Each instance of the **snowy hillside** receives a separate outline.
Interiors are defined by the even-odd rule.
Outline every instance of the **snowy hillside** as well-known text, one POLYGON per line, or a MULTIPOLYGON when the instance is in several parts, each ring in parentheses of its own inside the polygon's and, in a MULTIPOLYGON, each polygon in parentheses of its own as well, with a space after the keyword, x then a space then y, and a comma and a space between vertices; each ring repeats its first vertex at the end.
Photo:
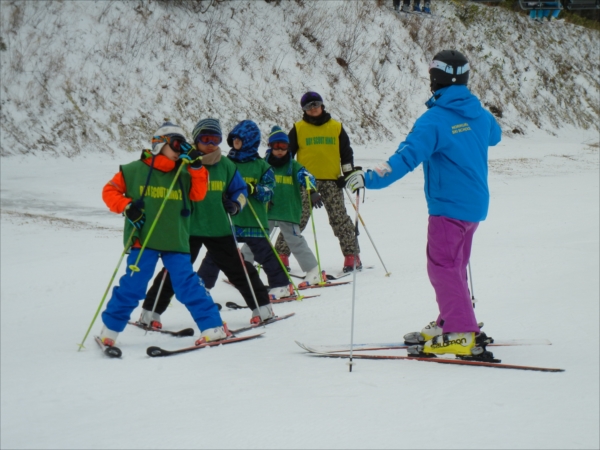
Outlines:
POLYGON ((525 17, 503 9, 469 3, 435 1, 435 19, 395 15, 389 1, 256 1, 203 1, 195 11, 173 4, 193 2, 43 1, 1 2, 0 33, 6 50, 0 52, 1 74, 0 144, 2 155, 32 152, 74 154, 122 149, 135 150, 148 145, 149 136, 165 116, 177 121, 189 130, 202 115, 220 116, 226 131, 242 119, 254 119, 264 131, 277 122, 287 130, 299 117, 298 98, 310 88, 323 94, 330 113, 342 120, 354 143, 397 142, 409 129, 429 95, 427 66, 433 55, 443 48, 459 48, 471 59, 472 89, 499 117, 503 130, 527 134, 538 128, 556 134, 565 124, 598 130, 600 50, 598 32, 563 23, 542 27, 533 24, 525 17))

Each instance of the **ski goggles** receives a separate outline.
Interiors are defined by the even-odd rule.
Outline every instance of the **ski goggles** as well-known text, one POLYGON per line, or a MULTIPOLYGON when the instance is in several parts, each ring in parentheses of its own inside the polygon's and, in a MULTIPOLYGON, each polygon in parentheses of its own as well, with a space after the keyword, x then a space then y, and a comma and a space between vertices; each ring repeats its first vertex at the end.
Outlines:
POLYGON ((180 153, 182 152, 181 146, 184 140, 178 137, 162 136, 153 136, 152 141, 152 145, 154 148, 155 144, 165 143, 169 145, 173 151, 180 153))
POLYGON ((270 144, 270 146, 273 150, 284 150, 284 151, 288 150, 288 143, 282 142, 277 142, 270 144))
POLYGON ((196 143, 200 143, 205 145, 209 145, 218 146, 222 141, 222 136, 216 135, 201 135, 197 137, 196 143))
POLYGON ((307 111, 316 108, 317 108, 323 105, 323 102, 319 101, 313 101, 309 103, 308 103, 301 108, 305 111, 307 111))
POLYGON ((469 72, 469 64, 467 63, 462 66, 456 67, 456 73, 454 73, 454 67, 441 61, 433 60, 429 66, 429 70, 433 69, 437 69, 449 74, 457 75, 461 75, 469 72))

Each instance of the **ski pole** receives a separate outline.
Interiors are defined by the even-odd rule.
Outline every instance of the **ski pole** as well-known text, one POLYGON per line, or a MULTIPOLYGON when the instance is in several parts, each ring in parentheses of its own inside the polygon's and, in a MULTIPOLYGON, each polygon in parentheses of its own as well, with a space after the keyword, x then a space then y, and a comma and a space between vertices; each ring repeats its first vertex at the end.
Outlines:
POLYGON ((392 274, 388 271, 381 257, 371 236, 361 215, 359 214, 357 209, 352 202, 352 200, 349 193, 348 193, 347 189, 344 188, 344 190, 354 208, 357 210, 358 217, 364 228, 376 252, 378 257, 384 268, 386 272, 385 276, 388 277, 392 274))
POLYGON ((310 186, 314 187, 316 193, 316 187, 311 184, 308 176, 306 176, 305 179, 308 193, 307 194, 309 206, 310 214, 311 221, 315 244, 316 256, 318 265, 318 269, 320 276, 321 282, 320 280, 319 285, 325 285, 326 283, 322 278, 322 272, 320 262, 319 251, 318 247, 316 230, 314 222, 313 211, 313 207, 311 199, 310 190, 311 192, 310 186))
POLYGON ((294 290, 295 290, 298 297, 297 300, 299 301, 305 298, 300 294, 298 289, 295 283, 294 283, 285 266, 281 260, 275 248, 271 242, 268 235, 260 221, 260 220, 253 207, 249 199, 247 204, 250 208, 265 237, 277 259, 282 268, 283 271, 286 275, 289 281, 293 286, 294 290))
MULTIPOLYGON (((156 296, 155 299, 151 313, 154 314, 157 306, 158 301, 162 291, 168 272, 166 268, 163 268, 163 274, 161 282, 156 296)), ((147 334, 148 329, 152 328, 150 323, 145 334, 147 334)))
MULTIPOLYGON (((244 258, 239 248, 238 243, 236 236, 235 228, 232 221, 230 213, 226 213, 228 218, 232 232, 232 234, 235 244, 246 278, 249 287, 258 313, 260 318, 259 305, 251 282, 248 271, 246 267, 244 258)), ((263 322, 263 327, 265 326, 263 322)))
POLYGON ((183 168, 188 162, 185 160, 180 160, 182 161, 169 188, 154 220, 147 235, 145 240, 141 248, 137 258, 134 264, 129 266, 129 269, 132 271, 131 276, 136 272, 140 271, 138 264, 145 249, 147 244, 148 243, 157 223, 168 200, 176 182, 183 168))
POLYGON ((114 271, 99 305, 94 315, 90 325, 85 334, 82 341, 79 345, 78 352, 84 347, 84 343, 88 336, 103 305, 107 295, 113 283, 117 273, 121 265, 123 259, 130 247, 130 243, 136 230, 134 227, 128 239, 125 247, 120 257, 117 265, 114 271))
MULTIPOLYGON (((351 321, 351 334, 350 349, 349 368, 349 372, 352 372, 353 360, 353 345, 354 323, 355 308, 356 286, 356 271, 357 254, 354 255, 353 280, 352 306, 351 321)), ((360 190, 357 190, 356 196, 355 217, 355 234, 356 248, 358 248, 358 222, 359 212, 360 194, 360 190)))
POLYGON ((477 301, 474 296, 473 283, 471 271, 470 259, 469 261, 468 264, 468 276, 470 284, 471 298, 473 306, 473 308, 475 308, 475 304, 477 301))

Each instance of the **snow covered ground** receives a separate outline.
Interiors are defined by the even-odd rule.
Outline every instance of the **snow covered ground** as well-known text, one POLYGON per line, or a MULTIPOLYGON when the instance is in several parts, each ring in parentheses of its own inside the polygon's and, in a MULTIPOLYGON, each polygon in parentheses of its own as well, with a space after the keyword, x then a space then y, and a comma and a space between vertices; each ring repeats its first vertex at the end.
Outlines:
MULTIPOLYGON (((144 350, 151 345, 173 348, 193 343, 192 337, 179 339, 128 328, 117 341, 124 353, 122 360, 108 360, 88 338, 85 351, 77 352, 77 346, 86 331, 120 255, 122 218, 108 212, 101 199, 101 188, 118 169, 118 165, 134 159, 131 153, 87 154, 76 158, 4 157, 1 166, 1 448, 39 448, 599 448, 599 174, 598 135, 563 129, 556 138, 541 134, 505 140, 490 152, 491 213, 475 235, 472 268, 478 319, 485 322, 485 332, 498 339, 548 338, 553 346, 496 347, 493 353, 507 363, 565 368, 565 373, 545 373, 437 365, 411 361, 357 361, 352 374, 343 360, 308 357, 294 342, 329 344, 349 342, 352 285, 322 289, 319 297, 275 306, 278 314, 297 312, 295 317, 267 327, 265 336, 257 340, 160 359, 149 359, 144 350)), ((365 233, 360 238, 363 262, 377 267, 357 275, 355 342, 398 341, 407 332, 417 330, 436 317, 436 307, 425 269, 426 210, 421 169, 383 191, 369 191, 360 211, 391 275, 388 279, 365 233)), ((322 209, 315 216, 323 267, 332 273, 341 270, 342 256, 322 209)), ((356 146, 356 163, 368 167, 392 153, 393 145, 356 146)), ((163 317, 165 327, 173 330, 194 325, 184 307, 176 301, 163 317)), ((234 289, 222 282, 212 291, 216 302, 242 301, 234 289)), ((233 329, 248 322, 249 312, 222 310, 222 316, 233 329)), ((97 333, 102 325, 98 320, 92 330, 97 333)))

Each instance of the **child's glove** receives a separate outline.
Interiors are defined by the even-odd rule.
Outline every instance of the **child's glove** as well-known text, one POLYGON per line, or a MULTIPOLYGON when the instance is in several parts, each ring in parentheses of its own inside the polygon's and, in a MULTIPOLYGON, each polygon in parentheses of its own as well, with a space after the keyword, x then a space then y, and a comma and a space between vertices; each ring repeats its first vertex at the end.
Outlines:
POLYGON ((311 203, 313 207, 319 208, 323 207, 323 203, 321 195, 316 191, 313 191, 310 195, 311 203))
POLYGON ((240 212, 240 206, 236 202, 229 199, 225 197, 225 194, 223 197, 223 204, 224 208, 226 211, 230 216, 234 216, 240 212))
POLYGON ((141 230, 144 224, 146 219, 145 214, 142 209, 144 203, 138 200, 131 203, 125 208, 124 214, 128 220, 136 229, 141 230))
POLYGON ((249 195, 253 195, 256 191, 257 187, 257 184, 254 182, 247 182, 248 190, 249 195))
POLYGON ((183 153, 188 154, 194 147, 188 143, 186 142, 182 142, 180 145, 181 153, 183 153))
POLYGON ((192 148, 187 154, 181 154, 179 159, 185 160, 193 169, 198 169, 202 167, 202 154, 196 149, 192 148))

